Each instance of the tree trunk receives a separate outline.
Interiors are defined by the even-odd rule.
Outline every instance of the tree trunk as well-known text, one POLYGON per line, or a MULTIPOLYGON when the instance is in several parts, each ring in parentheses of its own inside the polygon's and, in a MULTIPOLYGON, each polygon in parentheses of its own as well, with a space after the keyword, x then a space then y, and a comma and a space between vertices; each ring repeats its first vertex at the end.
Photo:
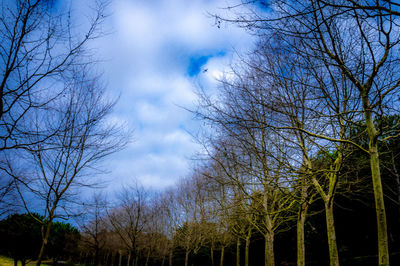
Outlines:
POLYGON ((372 112, 369 101, 368 95, 368 91, 361 91, 365 121, 369 138, 369 150, 371 173, 374 194, 376 213, 377 218, 378 248, 378 264, 382 266, 389 266, 389 250, 388 246, 387 225, 386 216, 383 193, 381 178, 380 165, 377 141, 378 134, 373 121, 372 112))
POLYGON ((379 265, 389 265, 388 239, 387 234, 387 230, 386 215, 384 203, 383 192, 379 162, 378 148, 376 143, 372 146, 370 142, 370 155, 371 173, 373 184, 374 192, 375 204, 377 219, 378 241, 379 265))
POLYGON ((164 266, 165 262, 165 257, 167 256, 163 255, 162 260, 161 266, 164 266))
POLYGON ((169 254, 169 266, 172 266, 173 255, 173 251, 171 247, 171 250, 169 254))
POLYGON ((301 205, 300 208, 297 219, 297 265, 300 266, 305 266, 305 247, 304 228, 307 211, 307 203, 304 198, 303 200, 304 200, 301 205))
POLYGON ((127 262, 127 266, 129 266, 130 265, 131 253, 130 251, 128 254, 127 262))
POLYGON ((16 258, 14 258, 14 266, 18 266, 18 259, 16 258))
POLYGON ((250 242, 251 234, 252 232, 250 228, 246 237, 245 244, 245 266, 249 266, 249 252, 250 242))
POLYGON ((224 252, 225 246, 222 246, 221 251, 220 262, 220 266, 223 266, 224 262, 224 252))
POLYGON ((40 266, 41 264, 44 253, 45 248, 47 244, 50 233, 50 231, 52 223, 52 218, 48 223, 46 229, 46 231, 42 240, 42 244, 40 250, 37 261, 36 266, 40 266))
POLYGON ((270 231, 265 234, 265 266, 273 266, 275 265, 274 252, 274 246, 273 248, 274 242, 274 234, 271 229, 270 231))
POLYGON ((211 265, 214 266, 214 252, 213 245, 211 245, 210 250, 211 261, 211 265))
POLYGON ((189 250, 186 250, 185 255, 185 266, 188 266, 189 256, 189 250))
POLYGON ((240 239, 238 236, 236 246, 236 266, 240 266, 240 239))
POLYGON ((326 221, 327 230, 328 242, 329 249, 330 265, 333 266, 338 266, 339 264, 339 259, 336 240, 335 226, 334 224, 333 205, 333 201, 328 201, 328 203, 325 203, 326 221))
POLYGON ((122 254, 120 250, 119 253, 119 264, 117 265, 121 266, 122 264, 122 254))
POLYGON ((150 250, 149 248, 146 258, 145 266, 149 266, 148 265, 150 254, 150 250))

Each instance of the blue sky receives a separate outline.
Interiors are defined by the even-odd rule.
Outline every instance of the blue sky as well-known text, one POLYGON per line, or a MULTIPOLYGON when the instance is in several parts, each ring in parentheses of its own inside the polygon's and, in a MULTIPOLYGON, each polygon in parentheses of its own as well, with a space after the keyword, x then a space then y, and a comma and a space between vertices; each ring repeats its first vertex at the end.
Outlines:
POLYGON ((190 133, 199 130, 200 122, 192 120, 192 115, 180 107, 194 109, 196 101, 196 85, 211 90, 218 84, 216 80, 229 70, 229 65, 234 59, 234 51, 244 52, 248 50, 252 42, 251 37, 243 30, 230 25, 215 26, 215 20, 207 14, 227 12, 223 8, 228 5, 227 1, 191 0, 112 0, 109 8, 111 15, 104 25, 114 33, 93 43, 99 56, 107 60, 100 65, 111 94, 120 98, 111 119, 122 122, 134 131, 132 143, 124 150, 105 160, 105 166, 112 171, 104 179, 109 182, 108 189, 117 189, 122 185, 132 183, 133 179, 137 179, 145 186, 160 189, 173 184, 179 178, 190 174, 191 158, 195 153, 201 151, 201 147, 193 140, 190 133))

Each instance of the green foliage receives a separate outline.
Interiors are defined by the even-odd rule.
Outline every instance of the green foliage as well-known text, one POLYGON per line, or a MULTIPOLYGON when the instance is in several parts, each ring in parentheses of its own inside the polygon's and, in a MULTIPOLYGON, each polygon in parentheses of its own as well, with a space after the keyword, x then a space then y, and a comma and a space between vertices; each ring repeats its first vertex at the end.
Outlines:
POLYGON ((51 228, 51 232, 47 248, 47 255, 55 260, 60 260, 58 259, 66 260, 71 258, 78 254, 78 244, 81 236, 78 230, 69 223, 54 222, 51 228))
POLYGON ((39 221, 43 218, 36 214, 31 215, 27 214, 13 214, 0 222, 0 237, 3 241, 0 241, 0 250, 1 254, 11 257, 16 260, 25 260, 34 258, 38 254, 41 241, 41 235, 40 231, 41 225, 39 221))
MULTIPOLYGON (((3 241, 0 241, 0 253, 14 259, 23 261, 36 259, 38 255, 42 240, 41 235, 41 230, 43 217, 37 214, 14 214, 9 216, 5 219, 0 221, 0 237, 3 241)), ((78 230, 69 223, 54 222, 51 229, 51 233, 46 253, 47 256, 55 260, 60 259, 68 259, 76 255, 80 238, 80 234, 78 230)))

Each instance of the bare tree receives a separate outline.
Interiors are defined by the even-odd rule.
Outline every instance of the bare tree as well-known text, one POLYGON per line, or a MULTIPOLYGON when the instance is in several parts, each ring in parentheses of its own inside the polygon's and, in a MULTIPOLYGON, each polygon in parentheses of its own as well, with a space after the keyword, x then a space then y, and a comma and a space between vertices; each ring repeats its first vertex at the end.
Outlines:
MULTIPOLYGON (((2 1, 0 8, 0 73, 0 151, 7 155, 8 150, 20 149, 33 150, 40 142, 44 142, 57 135, 62 134, 57 127, 37 128, 33 127, 35 114, 40 110, 48 110, 52 108, 51 103, 67 93, 65 83, 74 78, 76 68, 86 69, 95 62, 94 51, 88 45, 91 41, 104 35, 104 31, 101 26, 106 18, 107 1, 96 0, 91 3, 90 11, 86 14, 81 14, 72 8, 72 4, 64 2, 58 6, 59 2, 44 0, 18 0, 14 1, 2 1), (29 135, 36 135, 30 139, 29 135), (76 18, 80 18, 78 24, 76 18)), ((15 210, 16 194, 13 179, 6 175, 0 175, 0 203, 3 211, 15 210)), ((6 160, 2 154, 1 163, 7 164, 6 160)))
POLYGON ((286 219, 284 214, 290 197, 288 189, 291 185, 287 181, 282 167, 286 159, 282 155, 285 149, 283 142, 274 132, 267 129, 266 125, 270 123, 271 115, 265 104, 267 95, 263 95, 261 90, 255 90, 253 95, 247 86, 239 85, 226 82, 222 86, 220 92, 220 100, 213 102, 209 96, 203 94, 201 103, 203 110, 197 113, 200 117, 215 127, 217 131, 215 138, 211 137, 207 142, 211 142, 213 151, 208 154, 221 168, 232 184, 242 191, 248 200, 250 213, 257 213, 262 219, 255 222, 250 214, 249 222, 254 222, 253 226, 265 237, 265 265, 274 265, 274 235, 283 224, 286 219), (264 206, 261 211, 260 206, 264 206))
MULTIPOLYGON (((356 94, 348 94, 356 97, 352 99, 360 103, 352 110, 354 123, 361 121, 366 124, 366 132, 368 136, 368 144, 363 146, 358 145, 353 141, 331 138, 330 141, 351 143, 369 156, 377 220, 379 265, 389 265, 389 254, 386 217, 379 159, 378 143, 398 135, 398 130, 395 134, 386 137, 382 136, 382 129, 379 122, 383 116, 398 111, 398 100, 400 80, 398 66, 399 56, 397 51, 400 44, 398 19, 399 15, 399 4, 393 1, 355 1, 351 0, 335 1, 324 0, 294 1, 284 1, 278 0, 270 2, 271 12, 262 12, 252 7, 250 12, 231 21, 253 30, 258 34, 270 37, 279 36, 286 43, 289 53, 296 51, 303 58, 304 62, 315 60, 319 62, 319 68, 329 68, 331 73, 339 73, 355 88, 356 94)), ((326 95, 334 95, 332 90, 326 95)))
POLYGON ((175 235, 177 243, 185 250, 185 266, 189 266, 189 256, 192 252, 196 254, 205 242, 207 237, 206 226, 208 221, 206 219, 210 217, 208 214, 208 202, 209 198, 208 196, 207 185, 201 177, 202 176, 195 173, 191 178, 182 179, 179 184, 175 195, 176 205, 179 215, 179 223, 175 235))
MULTIPOLYGON (((90 51, 87 47, 88 42, 103 35, 100 26, 105 18, 105 12, 106 2, 97 1, 93 10, 95 14, 89 14, 88 26, 86 30, 80 25, 75 25, 72 16, 76 14, 69 8, 61 10, 56 8, 53 1, 37 0, 4 1, 0 8, 1 17, 0 30, 1 35, 0 52, 1 63, 0 92, 0 126, 1 150, 22 147, 28 145, 25 134, 29 134, 29 127, 25 123, 24 117, 34 109, 43 108, 50 102, 63 93, 63 81, 71 77, 71 72, 75 67, 94 63, 90 51)), ((42 141, 48 136, 44 135, 34 141, 42 141)))
POLYGON ((108 219, 114 231, 119 237, 125 247, 126 251, 128 254, 128 264, 130 264, 130 259, 133 258, 134 263, 131 265, 137 265, 140 255, 139 251, 140 251, 139 241, 143 234, 150 220, 149 217, 150 211, 148 203, 148 193, 142 186, 136 183, 132 186, 123 188, 118 196, 119 201, 117 206, 109 211, 108 215, 108 219))
POLYGON ((86 203, 83 209, 83 214, 77 217, 77 219, 85 246, 91 251, 93 252, 94 260, 94 265, 99 265, 101 261, 101 256, 104 251, 107 241, 107 226, 106 215, 107 201, 104 195, 99 193, 95 193, 90 201, 86 203))
POLYGON ((84 72, 77 72, 75 77, 66 86, 62 97, 51 103, 46 110, 39 110, 31 118, 31 124, 36 133, 28 136, 30 142, 35 144, 28 150, 19 150, 12 153, 9 151, 5 156, 7 165, 1 169, 14 179, 14 184, 18 192, 21 203, 28 212, 40 211, 44 218, 42 226, 42 246, 38 258, 38 265, 40 265, 49 236, 52 223, 55 218, 67 219, 73 211, 70 204, 77 200, 76 196, 82 186, 90 186, 96 183, 94 178, 91 182, 88 176, 96 174, 101 159, 121 149, 128 141, 121 129, 120 125, 112 124, 107 118, 116 102, 105 99, 104 91, 96 79, 92 79, 84 72), (58 133, 50 137, 44 142, 36 141, 42 137, 41 133, 44 128, 58 133))

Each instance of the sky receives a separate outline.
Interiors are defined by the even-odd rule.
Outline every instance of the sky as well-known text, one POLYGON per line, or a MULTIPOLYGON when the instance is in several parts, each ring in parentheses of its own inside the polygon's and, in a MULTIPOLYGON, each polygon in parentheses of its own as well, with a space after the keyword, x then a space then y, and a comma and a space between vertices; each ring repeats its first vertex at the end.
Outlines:
POLYGON ((112 33, 94 43, 97 52, 105 61, 99 65, 110 93, 119 99, 111 119, 125 124, 128 129, 133 130, 132 142, 123 150, 106 159, 104 164, 109 173, 104 176, 108 189, 117 189, 122 186, 131 184, 135 179, 146 187, 161 189, 172 185, 180 178, 191 174, 192 157, 203 149, 192 137, 200 128, 202 123, 193 119, 193 115, 184 108, 195 109, 197 99, 195 91, 200 86, 209 91, 218 85, 217 79, 229 70, 229 65, 235 57, 236 52, 242 53, 248 50, 252 43, 252 37, 243 29, 224 23, 217 26, 210 13, 226 14, 227 1, 207 0, 112 0, 108 10, 110 14, 105 23, 106 28, 112 33))

